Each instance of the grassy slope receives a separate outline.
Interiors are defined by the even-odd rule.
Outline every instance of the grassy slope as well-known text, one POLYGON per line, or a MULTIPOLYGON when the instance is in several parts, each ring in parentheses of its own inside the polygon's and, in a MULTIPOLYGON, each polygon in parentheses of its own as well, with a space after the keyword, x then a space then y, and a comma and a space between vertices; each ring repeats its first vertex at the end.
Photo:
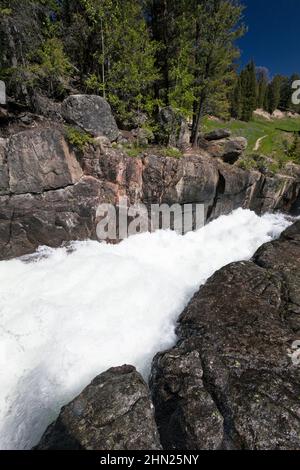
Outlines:
POLYGON ((282 158, 285 154, 285 150, 284 141, 292 142, 293 138, 293 134, 283 131, 300 131, 300 118, 294 119, 289 118, 280 120, 275 120, 269 121, 262 118, 255 117, 254 120, 248 123, 234 120, 227 122, 216 121, 205 118, 203 125, 204 133, 219 128, 225 128, 232 131, 233 135, 246 137, 248 140, 247 154, 253 154, 256 141, 261 137, 267 136, 261 143, 258 153, 275 158, 282 158))

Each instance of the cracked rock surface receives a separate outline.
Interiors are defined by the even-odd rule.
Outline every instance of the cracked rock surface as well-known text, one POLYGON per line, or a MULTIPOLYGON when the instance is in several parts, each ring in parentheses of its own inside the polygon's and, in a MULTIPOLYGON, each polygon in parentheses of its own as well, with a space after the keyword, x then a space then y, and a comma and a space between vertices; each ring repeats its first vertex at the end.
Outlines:
POLYGON ((228 164, 201 149, 196 153, 186 154, 180 159, 155 155, 155 148, 151 148, 132 159, 122 150, 103 145, 99 139, 88 145, 81 151, 72 147, 68 142, 62 127, 53 121, 34 122, 33 128, 12 133, 6 138, 0 138, 0 260, 12 258, 32 253, 41 245, 59 247, 62 243, 75 240, 96 239, 96 212, 100 203, 118 204, 121 197, 128 197, 130 203, 159 204, 201 204, 205 206, 206 220, 211 220, 240 207, 254 210, 259 214, 269 211, 279 210, 287 212, 299 206, 300 196, 300 173, 297 166, 292 168, 290 174, 267 177, 256 171, 245 171, 233 165, 228 164))
POLYGON ((252 261, 231 264, 218 272, 197 293, 180 317, 178 328, 179 344, 169 351, 158 354, 154 360, 151 379, 151 387, 162 444, 167 449, 256 449, 260 450, 279 449, 300 449, 300 366, 294 363, 290 357, 294 340, 300 340, 300 220, 294 225, 286 230, 279 240, 265 245, 259 249, 252 261))
POLYGON ((117 368, 113 368, 95 378, 91 384, 76 398, 62 410, 56 422, 49 427, 36 448, 38 450, 155 450, 161 449, 158 433, 154 417, 154 411, 147 386, 133 366, 123 366, 117 368))

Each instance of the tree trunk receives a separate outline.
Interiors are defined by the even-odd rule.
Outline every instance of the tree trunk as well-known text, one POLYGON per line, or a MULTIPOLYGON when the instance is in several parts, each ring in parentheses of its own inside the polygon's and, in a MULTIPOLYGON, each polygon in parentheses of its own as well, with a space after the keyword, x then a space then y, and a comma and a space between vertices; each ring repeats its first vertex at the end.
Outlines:
POLYGON ((198 142, 200 129, 201 119, 203 117, 204 113, 204 108, 206 96, 205 97, 205 92, 202 92, 199 101, 199 103, 197 111, 195 115, 193 126, 192 136, 192 140, 191 141, 194 148, 198 146, 198 142))
POLYGON ((103 97, 105 100, 106 96, 106 85, 105 66, 105 52, 106 54, 105 48, 105 44, 103 26, 103 21, 101 17, 100 21, 101 29, 101 41, 103 58, 102 63, 102 74, 103 92, 103 97))

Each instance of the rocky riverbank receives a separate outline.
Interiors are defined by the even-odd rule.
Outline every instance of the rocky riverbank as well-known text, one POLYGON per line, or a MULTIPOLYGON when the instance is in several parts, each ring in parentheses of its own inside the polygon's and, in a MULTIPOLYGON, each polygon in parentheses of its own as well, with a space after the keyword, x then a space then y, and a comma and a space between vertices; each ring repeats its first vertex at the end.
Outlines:
POLYGON ((297 166, 291 166, 289 174, 268 176, 257 171, 245 171, 232 164, 240 157, 246 144, 242 139, 233 138, 223 132, 203 137, 199 151, 185 150, 182 158, 161 156, 158 148, 148 148, 135 158, 128 156, 126 150, 118 141, 124 142, 124 133, 119 133, 109 107, 101 97, 80 96, 68 98, 58 110, 56 119, 40 116, 18 115, 7 120, 1 131, 0 151, 0 259, 7 259, 34 252, 40 245, 59 246, 64 242, 96 237, 96 209, 100 203, 117 203, 121 196, 127 196, 131 202, 180 204, 193 203, 205 203, 207 221, 240 207, 248 208, 260 213, 277 210, 289 212, 298 202, 300 191, 300 172, 297 166), (69 143, 63 122, 72 124, 94 136, 93 141, 80 150, 69 143), (114 149, 110 140, 116 141, 114 149))
MULTIPOLYGON (((178 325, 178 344, 171 350, 159 354, 154 358, 149 387, 131 365, 108 370, 98 377, 71 403, 63 409, 57 421, 49 427, 37 448, 42 449, 223 449, 297 449, 300 445, 299 366, 290 357, 295 357, 294 341, 299 340, 300 284, 300 223, 298 222, 276 241, 262 247, 251 261, 232 264, 219 271, 199 290, 181 316, 178 325)), ((235 165, 245 149, 246 142, 223 130, 202 136, 197 151, 186 147, 187 126, 181 121, 178 135, 169 129, 171 110, 162 115, 168 126, 167 141, 183 148, 181 159, 162 155, 160 147, 148 146, 135 157, 128 155, 127 144, 142 136, 136 132, 120 132, 108 105, 102 98, 80 95, 69 98, 49 116, 41 104, 41 115, 4 116, 0 142, 0 259, 7 259, 31 253, 41 245, 56 247, 67 241, 96 238, 96 210, 100 203, 116 203, 125 195, 131 203, 142 202, 146 204, 201 203, 205 205, 207 222, 240 206, 261 213, 278 210, 290 212, 299 207, 300 173, 298 166, 292 165, 283 173, 273 176, 257 171, 246 171, 235 165), (71 143, 68 134, 69 124, 91 136, 83 149, 71 143)))
POLYGON ((37 448, 42 449, 160 449, 192 450, 217 449, 300 449, 300 367, 296 341, 300 339, 300 221, 285 231, 279 240, 267 244, 260 248, 251 261, 231 264, 218 272, 198 291, 180 317, 177 330, 178 344, 170 350, 160 353, 154 358, 149 388, 131 366, 112 369, 96 378, 75 400, 63 409, 58 419, 47 431, 37 448), (155 424, 153 411, 155 407, 155 424))

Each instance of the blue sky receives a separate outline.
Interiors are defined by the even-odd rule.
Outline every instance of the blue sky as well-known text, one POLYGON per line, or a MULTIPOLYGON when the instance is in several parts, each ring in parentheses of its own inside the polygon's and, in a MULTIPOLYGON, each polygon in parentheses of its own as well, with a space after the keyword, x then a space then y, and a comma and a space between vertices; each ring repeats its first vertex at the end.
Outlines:
POLYGON ((266 66, 270 71, 271 76, 277 74, 290 75, 295 72, 300 74, 300 0, 242 0, 242 3, 247 7, 244 13, 244 22, 248 26, 249 30, 245 37, 238 41, 242 53, 241 60, 243 66, 253 58, 257 66, 266 66))

